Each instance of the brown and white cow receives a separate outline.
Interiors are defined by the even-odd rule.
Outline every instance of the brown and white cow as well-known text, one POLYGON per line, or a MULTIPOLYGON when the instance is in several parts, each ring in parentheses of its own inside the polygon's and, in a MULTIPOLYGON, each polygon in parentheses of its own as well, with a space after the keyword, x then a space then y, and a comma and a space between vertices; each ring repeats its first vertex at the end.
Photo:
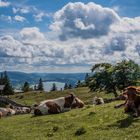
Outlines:
POLYGON ((15 115, 16 113, 16 111, 10 108, 0 108, 0 118, 8 116, 15 115))
POLYGON ((3 115, 1 111, 0 112, 0 120, 3 116, 3 115))
POLYGON ((35 105, 33 111, 34 115, 43 115, 52 114, 56 114, 67 111, 71 110, 72 104, 74 104, 76 102, 75 97, 73 94, 71 94, 67 95, 67 96, 54 99, 47 100, 40 102, 40 104, 39 105, 35 105))
POLYGON ((77 97, 75 99, 76 102, 72 104, 72 108, 71 106, 72 110, 74 108, 83 108, 85 104, 84 103, 84 102, 77 97))
POLYGON ((31 109, 28 107, 14 107, 15 112, 16 110, 16 115, 23 114, 27 114, 31 112, 31 109))
POLYGON ((96 95, 93 99, 93 104, 97 105, 104 104, 104 102, 103 98, 99 97, 96 97, 96 95))

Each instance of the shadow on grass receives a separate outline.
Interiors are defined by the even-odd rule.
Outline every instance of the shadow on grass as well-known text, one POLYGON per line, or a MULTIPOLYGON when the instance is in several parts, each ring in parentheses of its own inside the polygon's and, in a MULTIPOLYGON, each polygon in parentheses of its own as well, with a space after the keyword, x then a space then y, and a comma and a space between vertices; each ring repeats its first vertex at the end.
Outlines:
POLYGON ((111 127, 115 127, 122 128, 126 128, 132 125, 133 123, 138 121, 140 119, 136 118, 132 117, 134 116, 129 115, 128 117, 117 121, 115 124, 111 125, 108 126, 111 127))

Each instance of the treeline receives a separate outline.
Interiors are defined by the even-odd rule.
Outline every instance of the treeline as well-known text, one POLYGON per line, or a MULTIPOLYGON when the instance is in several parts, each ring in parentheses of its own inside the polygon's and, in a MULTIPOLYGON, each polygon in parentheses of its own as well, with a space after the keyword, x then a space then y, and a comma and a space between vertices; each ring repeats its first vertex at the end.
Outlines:
POLYGON ((40 78, 37 85, 34 85, 34 87, 30 87, 30 84, 26 81, 23 86, 22 89, 23 92, 34 91, 32 90, 37 91, 44 91, 44 88, 42 79, 40 78))
MULTIPOLYGON (((4 72, 0 74, 0 95, 10 95, 14 94, 14 88, 13 88, 7 73, 5 70, 4 72)), ((36 85, 33 87, 30 86, 29 82, 25 81, 27 82, 24 82, 23 86, 21 87, 21 91, 26 92, 35 90, 33 91, 43 91, 44 90, 43 83, 42 79, 40 78, 38 82, 38 85, 36 85)))

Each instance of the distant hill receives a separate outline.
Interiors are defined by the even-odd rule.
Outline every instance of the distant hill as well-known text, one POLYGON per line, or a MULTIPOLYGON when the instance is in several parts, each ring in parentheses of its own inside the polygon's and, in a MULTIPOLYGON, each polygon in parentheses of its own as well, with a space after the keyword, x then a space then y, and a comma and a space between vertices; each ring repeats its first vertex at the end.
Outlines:
POLYGON ((51 82, 55 81, 57 82, 68 83, 74 85, 75 85, 75 83, 79 80, 84 80, 86 73, 28 73, 12 71, 9 71, 7 72, 10 79, 13 85, 15 86, 23 84, 26 80, 27 81, 31 84, 34 84, 38 82, 39 78, 42 78, 44 82, 51 82))

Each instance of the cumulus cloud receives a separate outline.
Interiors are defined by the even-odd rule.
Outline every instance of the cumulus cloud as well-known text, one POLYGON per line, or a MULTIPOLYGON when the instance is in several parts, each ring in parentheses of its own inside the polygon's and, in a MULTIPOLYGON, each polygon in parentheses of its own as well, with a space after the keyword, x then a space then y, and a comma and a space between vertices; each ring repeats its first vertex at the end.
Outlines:
POLYGON ((10 2, 0 0, 0 7, 8 7, 10 4, 10 2))
POLYGON ((57 32, 61 32, 59 36, 61 40, 66 40, 69 38, 73 38, 77 37, 85 39, 92 38, 101 37, 99 36, 107 35, 110 30, 110 26, 114 23, 118 22, 120 19, 118 15, 112 10, 108 8, 104 8, 99 5, 92 3, 84 4, 80 2, 76 3, 70 3, 63 7, 62 9, 55 13, 54 17, 54 21, 53 24, 49 27, 53 30, 57 32))
POLYGON ((31 28, 27 27, 25 28, 23 28, 20 32, 20 37, 21 35, 22 42, 29 44, 31 43, 32 44, 39 44, 43 42, 44 42, 45 38, 44 34, 40 32, 40 30, 36 27, 29 27, 31 28))
POLYGON ((84 4, 82 3, 70 3, 55 13, 54 18, 54 22, 50 25, 52 36, 54 33, 57 37, 50 40, 48 33, 45 34, 41 32, 39 28, 35 27, 27 27, 19 31, 18 38, 14 36, 4 36, 0 37, 0 61, 5 64, 7 58, 10 62, 8 66, 16 64, 19 70, 22 63, 21 69, 25 69, 25 67, 31 70, 39 69, 41 71, 50 70, 50 72, 59 71, 63 70, 66 72, 78 69, 82 71, 90 70, 91 65, 102 62, 106 62, 115 63, 124 59, 131 59, 140 64, 140 17, 134 18, 120 17, 111 9, 102 7, 93 3, 84 4))

